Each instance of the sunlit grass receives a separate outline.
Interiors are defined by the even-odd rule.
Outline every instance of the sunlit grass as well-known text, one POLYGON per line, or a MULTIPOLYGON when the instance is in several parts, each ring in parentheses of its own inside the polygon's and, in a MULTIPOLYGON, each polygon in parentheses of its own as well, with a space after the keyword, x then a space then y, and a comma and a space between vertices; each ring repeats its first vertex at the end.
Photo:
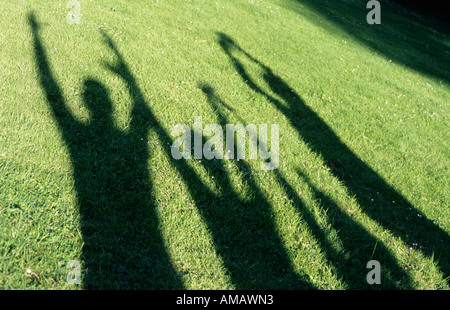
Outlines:
MULTIPOLYGON (((41 26, 40 35, 51 67, 70 111, 82 123, 89 124, 91 115, 82 98, 84 80, 91 78, 99 80, 108 91, 113 107, 114 127, 123 132, 129 133, 133 100, 125 82, 107 68, 117 60, 105 43, 100 30, 109 35, 123 56, 158 124, 142 138, 147 141, 150 155, 146 166, 151 180, 158 226, 172 266, 186 289, 281 288, 303 288, 284 272, 290 271, 317 289, 372 289, 383 288, 448 289, 448 266, 449 248, 440 242, 450 234, 449 193, 449 77, 444 69, 436 73, 406 64, 370 44, 338 25, 306 1, 84 1, 80 0, 82 16, 80 25, 69 25, 65 17, 68 11, 65 1, 16 1, 3 3, 0 12, 0 175, 0 289, 83 289, 89 284, 67 285, 67 261, 78 260, 85 266, 83 251, 84 238, 70 153, 38 81, 31 29, 27 22, 27 13, 34 12, 41 26), (187 161, 176 164, 170 157, 170 141, 163 141, 161 132, 168 134, 179 123, 192 127, 196 115, 203 116, 203 124, 214 123, 280 124, 280 165, 276 171, 259 171, 257 160, 187 161), (299 115, 285 113, 275 105, 276 99, 288 108, 290 102, 300 105, 300 101, 321 120, 350 151, 407 201, 410 214, 391 227, 381 224, 382 209, 395 204, 385 194, 369 188, 361 198, 364 186, 355 195, 334 171, 344 155, 320 147, 301 136, 315 136, 295 123, 299 115), (382 267, 382 284, 371 286, 365 283, 366 263, 373 258, 379 260, 382 267), (229 109, 215 110, 199 85, 209 85, 229 109), (220 33, 227 34, 245 53, 234 48, 229 57, 220 44, 220 33), (278 89, 271 87, 265 69, 248 55, 269 68, 282 80, 278 89), (438 233, 430 235, 412 216, 425 218, 436 226, 438 233), (255 91, 236 68, 237 61, 260 91, 255 91), (284 265, 272 266, 264 260, 264 256, 279 258, 284 265), (335 167, 328 162, 333 153, 336 159, 335 167)), ((396 20, 395 26, 386 23, 378 31, 406 33, 410 36, 448 38, 447 34, 410 20, 411 16, 391 11, 388 20, 396 20)), ((447 52, 437 50, 427 60, 432 68, 448 66, 447 52)), ((410 49, 413 44, 388 41, 392 50, 410 49)), ((95 284, 102 288, 118 288, 113 281, 95 284)), ((367 26, 364 15, 356 31, 363 34, 367 26)), ((154 288, 145 281, 145 272, 134 271, 143 279, 144 288, 154 288)), ((132 260, 136 253, 129 251, 119 259, 132 260)), ((423 57, 422 48, 407 53, 423 57)), ((342 7, 334 5, 336 17, 342 7)), ((347 19, 357 18, 349 13, 347 19)))

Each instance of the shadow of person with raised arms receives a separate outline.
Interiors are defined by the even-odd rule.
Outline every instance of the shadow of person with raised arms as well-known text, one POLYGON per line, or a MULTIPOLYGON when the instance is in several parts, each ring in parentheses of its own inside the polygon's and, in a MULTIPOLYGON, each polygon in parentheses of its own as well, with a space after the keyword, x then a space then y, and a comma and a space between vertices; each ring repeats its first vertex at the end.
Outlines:
MULTIPOLYGON (((292 201, 299 213, 299 217, 306 222, 324 254, 328 262, 336 272, 336 277, 345 283, 346 287, 350 289, 356 289, 367 288, 367 283, 363 282, 367 272, 366 265, 369 257, 373 254, 374 245, 378 245, 376 258, 380 258, 386 266, 396 266, 393 275, 396 279, 384 277, 381 288, 386 289, 397 288, 397 279, 402 279, 402 288, 412 288, 410 278, 398 265, 394 258, 383 244, 369 233, 363 226, 351 219, 349 215, 343 213, 332 199, 319 191, 304 174, 298 171, 299 176, 307 182, 315 198, 320 200, 328 218, 332 218, 333 228, 338 236, 343 248, 349 252, 357 242, 359 246, 358 252, 348 257, 340 251, 329 241, 328 232, 322 228, 311 211, 306 207, 304 202, 278 169, 271 172, 278 184, 283 185, 283 190, 292 201)), ((199 87, 205 94, 209 103, 217 115, 220 125, 224 126, 229 123, 225 111, 234 111, 221 99, 210 85, 202 83, 199 87)), ((245 172, 251 171, 246 161, 239 161, 236 165, 247 183, 258 199, 260 207, 268 203, 254 180, 250 177, 245 178, 245 172)), ((241 123, 245 124, 244 120, 234 113, 241 123)), ((235 200, 231 204, 239 205, 235 200)), ((260 144, 265 142, 259 140, 260 144)))
MULTIPOLYGON (((306 289, 315 287, 306 278, 293 270, 285 249, 276 231, 270 215, 270 206, 259 192, 257 196, 259 201, 254 200, 250 203, 243 202, 232 187, 230 179, 226 172, 213 161, 202 161, 205 168, 210 171, 217 171, 215 180, 221 189, 222 195, 214 193, 204 182, 185 159, 175 160, 172 156, 170 148, 163 148, 165 154, 187 188, 192 199, 200 214, 205 222, 214 241, 214 247, 221 258, 233 285, 237 289, 306 289)), ((106 33, 102 32, 105 42, 116 57, 116 61, 112 64, 106 62, 105 66, 123 80, 126 86, 134 104, 142 109, 149 109, 142 92, 135 77, 115 44, 106 33)), ((158 123, 154 115, 150 112, 147 120, 163 146, 173 142, 171 136, 158 123)))
MULTIPOLYGON (((301 269, 302 265, 295 267, 290 260, 282 239, 277 230, 275 222, 274 206, 272 206, 265 193, 251 174, 250 164, 244 160, 234 161, 231 165, 237 169, 241 184, 245 184, 248 192, 248 198, 243 199, 236 190, 229 175, 225 173, 219 173, 222 169, 218 167, 214 160, 203 160, 202 164, 215 178, 215 182, 222 192, 222 197, 214 198, 221 204, 213 204, 206 210, 200 210, 214 236, 217 245, 223 254, 225 263, 230 271, 239 282, 241 288, 260 289, 313 289, 317 287, 308 281, 308 276, 301 269)), ((209 84, 201 83, 199 85, 214 113, 221 128, 225 128, 230 122, 225 111, 234 111, 218 95, 209 84)), ((234 148, 237 149, 238 144, 234 140, 234 148)), ((240 122, 245 125, 244 121, 238 116, 240 122)))
POLYGON ((278 76, 268 67, 248 53, 224 33, 218 33, 218 42, 245 84, 252 90, 265 98, 288 119, 289 123, 297 132, 299 136, 309 147, 313 151, 321 155, 334 176, 342 182, 349 191, 349 195, 355 197, 363 212, 393 234, 393 236, 402 239, 407 245, 412 239, 425 246, 420 251, 429 257, 433 256, 446 279, 450 274, 449 235, 435 224, 429 220, 380 176, 345 145, 327 124, 310 108, 303 101, 282 78, 278 76), (237 55, 248 59, 260 67, 265 82, 276 97, 272 95, 256 84, 255 80, 251 77, 237 55), (383 200, 376 205, 369 200, 378 192, 383 200), (426 231, 427 235, 420 235, 416 227, 421 227, 420 231, 426 231))
POLYGON ((34 56, 39 82, 69 153, 73 171, 77 201, 81 218, 81 227, 84 244, 82 256, 86 272, 83 278, 84 288, 92 289, 178 289, 183 287, 178 275, 173 268, 158 228, 158 221, 152 194, 152 183, 147 167, 149 153, 146 139, 150 125, 148 117, 149 111, 142 103, 134 102, 129 132, 123 132, 114 125, 112 117, 112 103, 107 89, 97 80, 89 78, 84 81, 82 98, 90 113, 89 121, 85 123, 77 119, 66 104, 62 91, 52 72, 39 32, 39 25, 34 14, 30 13, 27 18, 33 35, 34 56))

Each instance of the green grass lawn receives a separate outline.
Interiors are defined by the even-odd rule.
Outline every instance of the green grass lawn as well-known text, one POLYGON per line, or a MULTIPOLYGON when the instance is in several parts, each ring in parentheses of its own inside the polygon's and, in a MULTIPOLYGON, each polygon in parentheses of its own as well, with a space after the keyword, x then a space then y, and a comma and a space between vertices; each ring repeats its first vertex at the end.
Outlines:
POLYGON ((366 1, 258 0, 238 1, 160 0, 108 1, 81 0, 81 24, 68 24, 67 1, 14 0, 1 4, 0 19, 0 289, 449 289, 450 261, 449 163, 450 40, 448 24, 383 0, 381 26, 366 23, 366 1), (279 169, 260 171, 261 159, 224 160, 172 159, 170 146, 178 138, 170 134, 175 124, 186 124, 193 129, 194 116, 201 116, 203 124, 279 124, 279 169), (381 284, 366 284, 366 265, 371 259, 381 262, 381 284), (81 284, 67 282, 70 260, 81 262, 81 284))

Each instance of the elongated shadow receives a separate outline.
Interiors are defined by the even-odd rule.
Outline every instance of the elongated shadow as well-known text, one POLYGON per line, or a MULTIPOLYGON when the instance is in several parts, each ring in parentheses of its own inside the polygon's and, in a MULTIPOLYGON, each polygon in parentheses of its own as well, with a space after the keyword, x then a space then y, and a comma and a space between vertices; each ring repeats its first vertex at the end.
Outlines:
POLYGON ((106 88, 96 79, 88 78, 84 81, 82 98, 90 113, 89 123, 80 122, 72 113, 66 104, 62 91, 55 78, 39 33, 40 26, 32 12, 27 17, 33 34, 34 57, 40 83, 50 109, 69 152, 72 165, 77 200, 81 217, 81 227, 84 245, 82 254, 86 271, 83 277, 83 287, 90 289, 160 289, 183 288, 178 275, 172 266, 159 231, 155 205, 151 194, 152 184, 147 165, 149 154, 146 138, 150 127, 146 120, 151 117, 143 102, 139 101, 134 102, 131 125, 127 134, 114 126, 112 118, 112 103, 106 88))
POLYGON ((335 233, 338 239, 333 244, 330 240, 331 231, 323 229, 314 219, 312 212, 306 208, 301 198, 289 184, 279 171, 276 172, 276 178, 280 184, 285 184, 286 192, 310 227, 312 233, 318 241, 327 259, 332 265, 335 268, 338 278, 345 282, 349 289, 366 289, 369 287, 366 281, 366 276, 368 271, 366 267, 367 262, 373 259, 382 262, 382 280, 381 285, 377 285, 371 288, 380 289, 415 289, 412 285, 411 277, 401 268, 389 249, 382 242, 367 231, 365 227, 358 223, 348 214, 346 210, 342 210, 331 197, 320 191, 303 172, 297 169, 297 174, 307 183, 313 195, 313 200, 319 200, 326 217, 335 233))
MULTIPOLYGON (((307 276, 300 269, 295 272, 273 221, 274 215, 272 206, 251 174, 252 169, 247 161, 233 161, 232 166, 237 169, 241 183, 248 188, 250 198, 241 198, 233 187, 229 175, 219 172, 223 169, 213 160, 206 160, 201 162, 208 172, 215 176, 216 183, 223 194, 221 203, 201 210, 206 222, 211 223, 213 234, 219 248, 228 249, 223 251, 227 267, 240 283, 239 287, 254 289, 312 289, 316 287, 306 280, 307 276), (230 216, 224 217, 227 213, 230 216)), ((203 91, 218 120, 218 124, 224 129, 230 122, 225 112, 233 110, 220 98, 209 84, 199 84, 199 88, 203 91)), ((241 124, 246 125, 241 118, 241 124)), ((236 142, 233 148, 237 148, 236 142)))
POLYGON ((282 78, 274 74, 272 70, 248 53, 225 34, 218 33, 219 43, 235 69, 249 88, 264 97, 289 120, 290 124, 297 132, 300 138, 309 146, 311 150, 321 155, 335 177, 339 179, 347 188, 350 195, 355 197, 363 212, 394 235, 402 240, 407 244, 411 244, 411 240, 423 245, 421 252, 427 256, 438 260, 438 264, 446 279, 450 274, 449 235, 420 212, 380 176, 347 147, 324 121, 311 109, 302 100, 282 78), (245 57, 260 67, 263 73, 264 80, 272 92, 282 99, 277 99, 255 83, 238 57, 245 57), (377 201, 371 201, 375 196, 377 201))
MULTIPOLYGON (((299 288, 306 289, 315 287, 306 280, 293 271, 286 253, 275 230, 271 217, 269 205, 264 199, 258 200, 263 196, 261 192, 256 192, 257 200, 253 200, 251 203, 242 201, 232 187, 231 182, 227 174, 218 162, 211 161, 203 164, 210 173, 214 173, 215 179, 224 195, 216 195, 202 180, 188 163, 183 159, 177 160, 173 159, 170 148, 163 148, 174 169, 176 169, 182 180, 187 187, 190 195, 195 203, 213 238, 216 251, 220 255, 235 288, 240 289, 280 289, 299 288)), ((104 65, 124 80, 134 105, 143 109, 149 109, 142 92, 135 78, 115 44, 106 33, 102 32, 105 42, 116 57, 116 63, 104 65)), ((162 145, 172 142, 171 136, 160 126, 150 111, 145 121, 152 127, 162 145)), ((251 186, 256 190, 257 186, 251 186)))
MULTIPOLYGON (((314 200, 319 199, 330 222, 340 241, 340 245, 332 244, 329 237, 330 232, 323 229, 317 222, 314 216, 279 170, 277 169, 272 172, 279 184, 283 184, 285 193, 293 202, 302 219, 304 219, 309 226, 313 235, 324 253, 327 260, 335 269, 337 278, 344 282, 349 289, 368 289, 368 284, 364 281, 368 270, 364 267, 371 258, 383 261, 383 280, 382 285, 375 288, 390 289, 402 288, 411 289, 411 279, 397 263, 394 257, 381 241, 374 237, 362 226, 354 221, 351 217, 341 210, 331 198, 317 189, 302 171, 296 171, 299 175, 309 186, 313 192, 314 200), (358 251, 354 252, 355 244, 358 244, 358 251), (376 247, 376 255, 372 257, 374 247, 376 247)), ((204 92, 222 127, 229 123, 225 111, 233 111, 215 92, 211 85, 201 84, 200 89, 204 92)), ((240 172, 250 171, 250 167, 244 161, 236 163, 240 172)), ((252 189, 257 188, 255 183, 248 177, 244 179, 252 189)), ((257 196, 262 205, 267 204, 260 192, 257 196)), ((237 116, 241 124, 245 123, 243 119, 237 116)))

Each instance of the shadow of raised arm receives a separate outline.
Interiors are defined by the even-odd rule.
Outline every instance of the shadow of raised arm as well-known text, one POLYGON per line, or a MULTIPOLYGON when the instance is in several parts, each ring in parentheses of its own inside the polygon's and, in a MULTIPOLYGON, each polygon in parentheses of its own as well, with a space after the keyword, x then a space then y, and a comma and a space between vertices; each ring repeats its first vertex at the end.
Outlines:
POLYGON ((105 43, 116 56, 116 62, 113 64, 104 62, 104 66, 109 70, 119 76, 125 83, 133 102, 133 106, 131 114, 130 131, 131 133, 135 133, 142 136, 146 131, 147 126, 156 124, 156 120, 148 106, 143 93, 138 85, 137 81, 116 45, 111 38, 105 31, 101 31, 101 36, 102 34, 105 43))
POLYGON ((65 136, 70 137, 67 133, 68 129, 73 126, 77 126, 82 125, 73 116, 66 106, 62 91, 55 78, 51 68, 50 67, 47 55, 41 41, 39 32, 40 26, 36 18, 35 14, 32 12, 28 14, 27 19, 31 29, 33 38, 33 44, 35 61, 38 73, 39 82, 54 115, 65 136))

